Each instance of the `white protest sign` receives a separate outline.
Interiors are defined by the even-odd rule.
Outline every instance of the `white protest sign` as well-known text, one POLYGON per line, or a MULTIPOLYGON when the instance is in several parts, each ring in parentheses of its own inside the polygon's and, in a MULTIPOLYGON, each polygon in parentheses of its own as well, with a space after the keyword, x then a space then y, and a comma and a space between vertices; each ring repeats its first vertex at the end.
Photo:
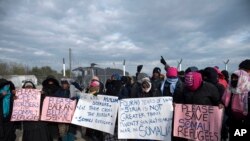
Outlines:
POLYGON ((72 120, 72 124, 76 124, 77 125, 86 127, 102 131, 107 133, 114 134, 114 130, 116 121, 118 106, 119 106, 118 101, 118 97, 101 95, 95 96, 91 94, 81 94, 81 98, 79 100, 72 120))
POLYGON ((142 139, 161 140, 168 141, 166 140, 171 140, 172 122, 173 113, 172 98, 170 97, 156 97, 154 98, 142 98, 126 99, 120 100, 119 112, 118 116, 118 138, 121 139, 142 139))

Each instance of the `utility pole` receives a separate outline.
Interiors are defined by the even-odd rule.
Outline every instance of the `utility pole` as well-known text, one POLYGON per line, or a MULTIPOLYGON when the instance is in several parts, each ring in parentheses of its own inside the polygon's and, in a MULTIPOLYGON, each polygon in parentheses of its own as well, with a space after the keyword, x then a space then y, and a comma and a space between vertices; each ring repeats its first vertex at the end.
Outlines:
POLYGON ((66 75, 65 70, 65 59, 63 57, 63 77, 67 76, 66 75))
POLYGON ((123 65, 123 76, 126 76, 126 68, 125 64, 125 60, 124 58, 123 65))
POLYGON ((229 59, 226 61, 224 61, 225 67, 225 69, 227 72, 228 68, 229 59))
POLYGON ((71 48, 69 48, 69 72, 70 70, 69 74, 69 78, 71 78, 71 70, 72 72, 71 63, 71 56, 72 58, 71 53, 71 48))
POLYGON ((180 72, 182 69, 182 57, 180 61, 177 61, 178 65, 177 64, 177 68, 180 72))

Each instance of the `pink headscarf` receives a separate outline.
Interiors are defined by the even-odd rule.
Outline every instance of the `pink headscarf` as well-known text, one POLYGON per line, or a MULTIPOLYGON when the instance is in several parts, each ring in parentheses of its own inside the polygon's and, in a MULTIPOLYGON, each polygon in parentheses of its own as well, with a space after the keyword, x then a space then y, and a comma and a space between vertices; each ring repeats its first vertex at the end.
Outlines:
POLYGON ((99 87, 100 83, 99 81, 91 81, 90 85, 88 86, 93 87, 99 87))
POLYGON ((178 73, 177 68, 173 67, 169 67, 167 70, 167 77, 177 77, 178 75, 178 73))
POLYGON ((188 89, 192 91, 195 91, 196 90, 201 86, 202 82, 202 77, 200 73, 196 72, 190 72, 186 74, 185 77, 185 84, 188 89))
POLYGON ((239 77, 238 80, 237 86, 235 91, 234 94, 238 94, 239 95, 239 99, 238 104, 240 104, 238 108, 240 108, 244 113, 245 114, 247 115, 248 113, 248 93, 250 90, 250 77, 248 73, 246 71, 242 70, 238 70, 233 73, 235 74, 239 77))
POLYGON ((225 81, 225 77, 218 68, 214 67, 214 68, 216 71, 218 75, 219 79, 218 82, 219 80, 219 84, 223 85, 225 89, 226 88, 228 87, 228 84, 226 80, 225 81))

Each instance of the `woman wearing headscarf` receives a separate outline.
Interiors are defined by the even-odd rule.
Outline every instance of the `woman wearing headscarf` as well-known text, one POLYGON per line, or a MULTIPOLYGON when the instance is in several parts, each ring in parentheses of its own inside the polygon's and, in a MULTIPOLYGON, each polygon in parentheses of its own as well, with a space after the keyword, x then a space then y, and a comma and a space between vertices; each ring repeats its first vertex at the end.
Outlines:
POLYGON ((47 77, 42 83, 43 88, 42 90, 46 97, 47 96, 55 96, 55 94, 60 87, 58 80, 53 76, 51 76, 51 75, 47 77))
POLYGON ((15 127, 14 122, 12 122, 10 121, 13 105, 14 96, 15 92, 15 88, 14 84, 10 81, 8 81, 5 79, 0 79, 0 141, 15 141, 16 137, 15 131, 15 127))
MULTIPOLYGON (((218 89, 220 96, 220 105, 218 106, 223 107, 224 107, 224 105, 222 101, 222 97, 224 93, 226 88, 225 87, 225 86, 219 83, 219 70, 216 68, 210 67, 208 67, 203 70, 203 78, 205 81, 210 83, 214 85, 218 89)), ((225 140, 228 138, 228 127, 226 125, 227 117, 228 119, 226 112, 223 117, 222 128, 221 133, 221 137, 224 141, 225 140)))
MULTIPOLYGON (((103 138, 103 133, 100 131, 94 129, 86 128, 86 136, 90 138, 93 141, 101 141, 103 138)), ((96 80, 92 80, 89 85, 88 88, 88 94, 90 94, 96 96, 99 94, 100 94, 100 82, 96 80)))
POLYGON ((148 76, 146 75, 148 74, 143 73, 139 73, 137 77, 137 79, 136 83, 132 86, 131 93, 131 98, 138 98, 147 97, 151 97, 153 96, 152 91, 152 84, 148 76))
MULTIPOLYGON (((179 79, 178 74, 177 68, 173 67, 168 67, 166 77, 167 75, 165 82, 164 80, 161 86, 161 95, 164 96, 168 96, 173 98, 173 103, 182 103, 183 101, 183 86, 184 88, 183 82, 179 79)), ((185 141, 185 139, 182 139, 177 137, 173 137, 173 133, 171 134, 172 138, 172 141, 185 141)), ((175 123, 172 123, 172 133, 173 131, 173 124, 175 123)), ((173 118, 174 120, 174 117, 173 118)))
MULTIPOLYGON (((229 107, 229 129, 230 141, 232 141, 236 139, 234 136, 236 129, 245 129, 249 131, 250 131, 250 124, 249 103, 250 82, 250 80, 249 73, 243 70, 236 70, 231 76, 231 82, 230 87, 231 95, 231 99, 228 109, 229 107)), ((249 137, 249 133, 248 132, 248 136, 245 137, 249 137)))
MULTIPOLYGON (((23 124, 23 135, 22 140, 25 141, 51 141, 50 135, 49 135, 47 123, 42 121, 24 121, 23 124)), ((35 85, 30 81, 26 81, 23 85, 22 88, 25 89, 36 89, 35 85)), ((44 97, 44 95, 41 95, 41 107, 39 108, 42 108, 42 104, 44 97)))
POLYGON ((152 89, 152 93, 153 97, 162 96, 160 88, 161 86, 162 81, 163 83, 163 79, 161 77, 161 69, 159 67, 155 67, 153 70, 152 77, 151 76, 152 89))
POLYGON ((222 70, 221 72, 224 76, 225 79, 228 84, 229 84, 229 72, 226 70, 222 70))
POLYGON ((220 96, 221 99, 224 93, 225 89, 224 85, 220 84, 219 81, 219 77, 218 73, 215 68, 209 67, 208 67, 204 69, 203 73, 203 77, 204 81, 208 82, 214 85, 218 89, 220 96))
POLYGON ((183 92, 183 85, 182 81, 178 78, 178 73, 177 68, 173 67, 169 67, 167 70, 167 72, 166 76, 167 76, 166 80, 162 83, 161 88, 162 96, 168 96, 173 97, 173 102, 176 103, 181 103, 183 100, 182 94, 183 92))
POLYGON ((225 89, 228 87, 228 83, 225 78, 225 77, 219 69, 220 68, 215 67, 214 68, 216 71, 218 75, 218 83, 222 85, 225 89))
POLYGON ((106 95, 114 96, 118 96, 120 92, 122 87, 122 83, 120 74, 116 73, 114 73, 111 77, 111 78, 106 84, 106 95))
MULTIPOLYGON (((152 84, 150 80, 150 79, 147 74, 143 73, 139 73, 137 77, 137 83, 136 81, 134 85, 133 85, 131 94, 131 98, 140 98, 153 97, 152 88, 152 84)), ((140 140, 130 139, 127 141, 150 141, 148 140, 140 140)))
MULTIPOLYGON (((73 141, 75 137, 76 132, 76 128, 75 125, 68 124, 64 123, 58 123, 59 134, 60 136, 60 140, 65 141, 73 141)), ((66 79, 62 79, 61 82, 61 86, 57 91, 55 94, 55 97, 66 98, 71 98, 70 95, 71 95, 70 92, 70 82, 66 79)))
POLYGON ((202 78, 201 74, 197 72, 190 72, 185 75, 185 86, 183 94, 184 94, 184 103, 187 104, 206 105, 214 106, 218 106, 220 103, 220 98, 218 90, 213 84, 203 81, 202 78))
MULTIPOLYGON (((60 86, 58 80, 53 76, 48 76, 42 83, 43 88, 42 89, 42 93, 46 96, 50 96, 55 97, 55 93, 60 89, 60 86)), ((53 140, 58 140, 59 136, 59 132, 58 125, 57 123, 51 123, 53 122, 49 123, 48 124, 48 128, 50 135, 53 140)))

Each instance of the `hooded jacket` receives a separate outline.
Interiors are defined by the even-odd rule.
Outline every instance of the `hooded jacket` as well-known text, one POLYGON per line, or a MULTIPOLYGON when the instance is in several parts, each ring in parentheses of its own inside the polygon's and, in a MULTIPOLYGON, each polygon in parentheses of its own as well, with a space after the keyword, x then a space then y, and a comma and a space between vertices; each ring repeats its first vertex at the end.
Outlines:
POLYGON ((54 76, 48 76, 42 83, 43 89, 42 89, 46 96, 55 96, 55 94, 60 87, 58 80, 56 80, 54 76), (48 84, 49 81, 51 81, 55 84, 52 85, 48 84))
MULTIPOLYGON (((3 101, 4 97, 1 93, 0 96, 0 138, 4 136, 6 134, 4 129, 3 127, 3 123, 5 122, 9 122, 10 120, 13 107, 14 95, 13 96, 12 91, 10 97, 9 109, 10 109, 9 113, 7 117, 4 117, 3 108, 3 101)), ((15 90, 15 86, 14 85, 11 81, 7 81, 6 79, 0 79, 0 89, 1 89, 6 85, 10 85, 10 91, 15 90)))
POLYGON ((197 72, 189 72, 185 77, 185 82, 184 97, 184 103, 187 104, 206 105, 214 106, 218 106, 220 102, 220 98, 218 90, 213 84, 203 81, 202 78, 201 74, 197 72))
POLYGON ((203 74, 204 81, 208 82, 214 85, 218 90, 220 98, 221 99, 225 91, 225 87, 221 84, 219 82, 219 76, 216 70, 214 69, 216 68, 208 67, 204 69, 203 74))

